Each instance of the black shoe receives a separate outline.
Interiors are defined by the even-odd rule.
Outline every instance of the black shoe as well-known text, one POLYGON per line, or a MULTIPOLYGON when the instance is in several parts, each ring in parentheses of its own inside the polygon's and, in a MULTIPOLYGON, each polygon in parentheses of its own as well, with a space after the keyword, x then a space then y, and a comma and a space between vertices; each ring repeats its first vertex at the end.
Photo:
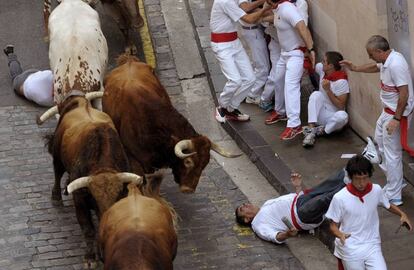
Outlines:
POLYGON ((8 56, 10 54, 14 53, 14 45, 6 45, 3 51, 4 51, 5 55, 8 56))

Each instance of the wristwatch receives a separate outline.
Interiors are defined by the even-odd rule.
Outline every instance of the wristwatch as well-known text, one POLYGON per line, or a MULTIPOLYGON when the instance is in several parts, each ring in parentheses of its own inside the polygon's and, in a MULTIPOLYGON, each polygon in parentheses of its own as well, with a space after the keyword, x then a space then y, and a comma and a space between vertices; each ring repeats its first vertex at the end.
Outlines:
POLYGON ((312 48, 308 49, 308 53, 313 52, 311 51, 315 51, 314 47, 310 47, 312 48))

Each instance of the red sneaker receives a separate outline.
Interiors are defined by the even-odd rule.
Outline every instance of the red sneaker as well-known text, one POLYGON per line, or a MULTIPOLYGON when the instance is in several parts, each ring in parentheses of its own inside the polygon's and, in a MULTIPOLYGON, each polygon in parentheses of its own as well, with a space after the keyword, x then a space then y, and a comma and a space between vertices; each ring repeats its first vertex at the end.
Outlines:
POLYGON ((302 133, 302 128, 299 124, 299 126, 293 128, 289 127, 286 127, 286 128, 282 133, 280 136, 280 139, 283 140, 290 140, 297 136, 297 135, 302 133))
POLYGON ((286 115, 279 114, 275 111, 273 110, 269 116, 265 119, 265 124, 268 125, 276 123, 283 120, 287 120, 287 119, 286 115))

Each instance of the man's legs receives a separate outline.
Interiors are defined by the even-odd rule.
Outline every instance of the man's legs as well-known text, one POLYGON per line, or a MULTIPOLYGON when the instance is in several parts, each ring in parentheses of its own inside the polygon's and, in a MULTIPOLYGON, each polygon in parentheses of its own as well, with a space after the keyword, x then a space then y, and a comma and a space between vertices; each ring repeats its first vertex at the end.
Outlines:
POLYGON ((288 118, 287 127, 293 128, 297 127, 301 125, 300 116, 300 83, 303 73, 303 63, 304 59, 303 54, 300 56, 289 56, 286 65, 285 85, 284 90, 285 101, 286 109, 286 113, 288 118))
POLYGON ((347 123, 348 121, 348 114, 344 111, 336 111, 333 116, 329 118, 325 125, 325 129, 324 130, 326 134, 329 134, 335 131, 341 130, 347 123))
POLYGON ((237 52, 234 56, 234 60, 242 80, 241 85, 234 94, 231 100, 231 107, 230 112, 233 109, 238 109, 241 102, 245 99, 255 83, 256 78, 254 74, 253 68, 251 64, 248 56, 246 52, 240 42, 240 47, 237 52))
POLYGON ((309 224, 316 224, 320 223, 323 219, 324 214, 325 214, 334 195, 345 186, 344 180, 345 172, 342 168, 334 174, 329 177, 323 182, 318 185, 305 194, 298 197, 296 206, 297 210, 298 216, 302 222, 309 224))
POLYGON ((18 61, 17 56, 18 55, 14 54, 14 46, 12 45, 7 45, 4 49, 4 53, 5 53, 8 59, 9 72, 10 72, 11 77, 12 81, 20 74, 23 72, 20 62, 18 61))
POLYGON ((256 98, 261 95, 262 89, 266 82, 269 72, 269 55, 266 42, 263 31, 260 27, 256 29, 243 29, 243 36, 251 51, 252 55, 252 60, 254 68, 256 79, 254 85, 251 89, 248 96, 252 98, 256 98))
POLYGON ((380 245, 377 249, 370 254, 364 259, 363 260, 347 261, 342 260, 342 263, 345 269, 346 270, 387 270, 387 267, 382 253, 380 245))
POLYGON ((274 109, 277 113, 282 115, 286 114, 285 103, 284 89, 285 85, 285 80, 286 68, 287 60, 286 56, 281 56, 278 61, 276 65, 275 74, 276 74, 275 81, 275 86, 274 90, 275 102, 274 109))
POLYGON ((261 102, 260 107, 267 112, 273 109, 273 106, 271 106, 275 91, 276 85, 277 74, 276 71, 277 64, 280 57, 280 53, 281 51, 279 43, 278 43, 272 38, 268 45, 268 47, 270 54, 270 58, 272 65, 272 67, 267 78, 261 97, 261 102))
POLYGON ((386 175, 387 183, 384 187, 384 190, 388 199, 394 204, 401 205, 402 203, 401 193, 403 181, 402 150, 400 139, 400 130, 398 127, 390 136, 386 130, 387 125, 393 116, 384 112, 383 111, 377 122, 375 133, 375 139, 377 142, 379 147, 379 151, 382 156, 382 163, 379 165, 386 175))
MULTIPOLYGON (((240 87, 242 83, 242 80, 238 69, 234 59, 235 50, 234 50, 233 46, 226 46, 227 44, 216 43, 212 43, 212 49, 216 56, 220 64, 221 69, 224 75, 228 79, 222 91, 218 100, 219 106, 226 109, 230 106, 231 100, 233 96, 240 87), (225 46, 225 48, 221 48, 225 46)), ((239 42, 238 40, 232 42, 239 42)))

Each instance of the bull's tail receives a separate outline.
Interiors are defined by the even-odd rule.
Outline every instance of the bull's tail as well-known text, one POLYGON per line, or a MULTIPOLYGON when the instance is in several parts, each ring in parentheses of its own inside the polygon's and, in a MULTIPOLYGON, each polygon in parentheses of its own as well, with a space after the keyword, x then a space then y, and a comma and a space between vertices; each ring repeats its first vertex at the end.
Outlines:
POLYGON ((44 0, 43 16, 44 18, 44 25, 46 37, 47 40, 49 36, 48 29, 48 25, 49 17, 51 13, 51 0, 44 0))
POLYGON ((43 137, 43 138, 45 142, 45 147, 47 147, 48 151, 51 155, 53 155, 54 141, 54 133, 48 133, 50 134, 45 134, 43 137))

